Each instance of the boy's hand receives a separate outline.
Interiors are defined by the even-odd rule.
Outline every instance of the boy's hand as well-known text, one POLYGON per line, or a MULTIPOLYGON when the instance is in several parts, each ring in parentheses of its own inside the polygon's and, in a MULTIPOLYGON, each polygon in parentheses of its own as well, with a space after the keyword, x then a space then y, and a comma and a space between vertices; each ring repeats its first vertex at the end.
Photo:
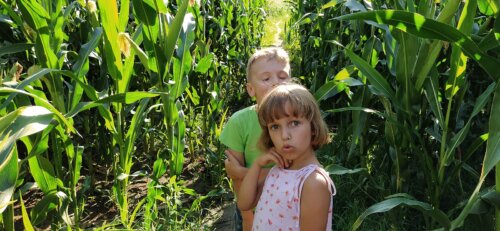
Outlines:
POLYGON ((241 162, 240 164, 240 162, 236 156, 237 155, 230 150, 226 150, 225 153, 227 158, 224 161, 226 172, 229 178, 233 179, 234 180, 238 180, 243 179, 244 173, 242 177, 242 172, 245 168, 241 162))

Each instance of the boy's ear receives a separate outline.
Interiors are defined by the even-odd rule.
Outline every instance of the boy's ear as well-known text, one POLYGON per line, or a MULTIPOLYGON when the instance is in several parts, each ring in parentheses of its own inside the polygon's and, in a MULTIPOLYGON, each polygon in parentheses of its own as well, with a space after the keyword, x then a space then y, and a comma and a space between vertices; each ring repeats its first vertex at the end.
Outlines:
POLYGON ((249 83, 247 83, 246 86, 247 93, 248 93, 250 97, 254 97, 255 96, 255 92, 252 85, 249 83))

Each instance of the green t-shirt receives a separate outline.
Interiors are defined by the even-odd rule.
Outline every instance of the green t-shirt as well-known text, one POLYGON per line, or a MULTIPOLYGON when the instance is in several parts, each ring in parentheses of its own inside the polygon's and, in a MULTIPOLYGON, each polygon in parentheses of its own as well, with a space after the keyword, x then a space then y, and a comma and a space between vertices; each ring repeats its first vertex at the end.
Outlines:
POLYGON ((256 108, 256 104, 240 110, 233 114, 225 125, 220 135, 219 140, 230 149, 244 153, 245 166, 249 168, 261 152, 256 145, 262 132, 262 130, 259 124, 256 108))

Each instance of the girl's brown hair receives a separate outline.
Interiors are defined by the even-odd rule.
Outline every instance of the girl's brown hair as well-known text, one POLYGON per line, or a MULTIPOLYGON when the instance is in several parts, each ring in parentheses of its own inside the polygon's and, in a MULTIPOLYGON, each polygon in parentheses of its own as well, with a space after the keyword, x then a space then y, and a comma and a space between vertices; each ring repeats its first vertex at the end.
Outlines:
POLYGON ((328 129, 321 115, 318 104, 313 96, 304 86, 293 83, 279 85, 270 91, 264 98, 262 102, 258 106, 258 117, 260 125, 263 131, 259 141, 259 148, 265 151, 274 146, 274 145, 270 137, 267 125, 272 122, 286 116, 302 117, 311 122, 312 135, 311 142, 314 150, 329 142, 330 138, 328 134, 328 129), (291 115, 287 113, 285 106, 288 102, 292 111, 291 110, 291 115))

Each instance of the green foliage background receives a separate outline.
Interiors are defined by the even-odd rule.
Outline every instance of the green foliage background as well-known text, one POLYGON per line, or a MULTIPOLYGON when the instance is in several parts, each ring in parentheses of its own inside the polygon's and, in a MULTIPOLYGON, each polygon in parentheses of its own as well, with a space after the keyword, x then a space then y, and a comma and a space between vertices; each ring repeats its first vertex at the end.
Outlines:
MULTIPOLYGON (((229 185, 223 169, 223 150, 217 138, 224 123, 231 113, 252 103, 245 91, 245 68, 248 57, 261 43, 265 20, 284 9, 267 11, 265 0, 192 1, 182 0, 163 1, 151 0, 94 1, 74 0, 0 0, 0 191, 0 226, 7 231, 22 227, 27 230, 45 227, 53 229, 110 229, 185 230, 213 229, 204 218, 210 209, 231 199, 229 185), (88 221, 92 205, 104 203, 117 215, 97 224, 88 221), (22 225, 13 218, 22 215, 22 225), (136 194, 138 184, 143 193, 136 194)), ((500 57, 500 30, 498 2, 488 0, 408 1, 286 1, 283 6, 291 12, 290 20, 284 27, 284 46, 291 54, 292 74, 313 92, 332 131, 333 143, 318 151, 318 155, 336 183, 338 192, 335 198, 334 230, 360 229, 367 230, 477 229, 486 230, 500 229, 496 213, 500 200, 494 170, 500 159, 500 90, 498 86, 500 57)))

